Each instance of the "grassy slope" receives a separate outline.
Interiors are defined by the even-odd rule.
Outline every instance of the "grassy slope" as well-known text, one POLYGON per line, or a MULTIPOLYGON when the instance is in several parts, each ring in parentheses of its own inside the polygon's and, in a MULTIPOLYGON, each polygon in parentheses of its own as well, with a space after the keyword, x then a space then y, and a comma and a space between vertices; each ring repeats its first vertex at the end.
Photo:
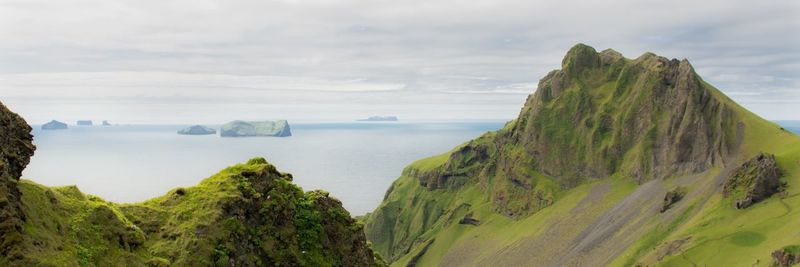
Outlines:
POLYGON ((193 187, 175 189, 163 196, 133 204, 115 204, 81 193, 75 186, 50 188, 25 180, 20 183, 27 220, 24 231, 34 242, 28 250, 30 256, 46 264, 61 266, 227 266, 235 261, 258 265, 285 264, 295 266, 337 266, 370 265, 373 255, 368 249, 363 234, 363 225, 354 221, 338 201, 321 191, 304 192, 291 182, 291 175, 279 173, 261 157, 230 167, 210 177, 193 187))
MULTIPOLYGON (((732 200, 724 198, 721 194, 715 194, 700 211, 674 230, 664 239, 664 243, 689 237, 690 242, 682 246, 683 253, 666 257, 659 263, 667 266, 704 265, 727 266, 741 266, 755 264, 762 266, 767 265, 771 262, 770 253, 787 245, 800 244, 800 232, 796 228, 796 222, 800 220, 800 212, 794 207, 800 207, 800 172, 800 138, 740 107, 722 95, 730 104, 737 108, 745 124, 746 134, 742 153, 743 159, 752 156, 759 152, 774 153, 785 174, 783 178, 789 185, 788 191, 785 196, 774 196, 745 210, 736 210, 733 206, 732 200)), ((621 265, 631 262, 631 251, 638 249, 650 249, 649 254, 643 259, 643 263, 653 263, 656 250, 640 242, 614 263, 621 265)), ((714 89, 715 94, 721 94, 718 90, 714 89)))
MULTIPOLYGON (((613 260, 612 265, 629 266, 636 263, 684 266, 691 263, 714 266, 740 266, 755 263, 766 266, 770 261, 770 253, 785 246, 800 243, 800 234, 791 222, 800 221, 800 212, 792 208, 800 206, 800 158, 800 138, 742 108, 709 85, 714 94, 736 110, 745 125, 745 134, 739 160, 743 161, 759 152, 774 153, 785 172, 785 179, 789 185, 789 191, 786 198, 773 197, 746 210, 734 210, 730 199, 724 199, 714 184, 714 178, 723 171, 717 168, 699 177, 682 177, 666 179, 661 186, 667 189, 677 184, 686 185, 695 192, 681 202, 676 211, 650 217, 639 216, 631 220, 642 222, 626 249, 613 260), (665 244, 691 236, 673 255, 664 255, 665 244)), ((426 214, 419 203, 434 202, 447 213, 442 217, 454 219, 442 220, 431 226, 418 224, 419 218, 403 218, 399 221, 410 221, 409 227, 425 227, 424 234, 414 240, 410 252, 392 262, 392 266, 404 266, 414 258, 420 266, 443 265, 460 266, 481 265, 502 265, 497 256, 520 247, 528 239, 546 237, 549 228, 581 230, 592 220, 576 222, 573 228, 561 226, 569 221, 581 201, 589 195, 588 191, 610 183, 610 190, 591 207, 598 213, 606 212, 636 189, 636 185, 624 178, 606 178, 559 193, 554 204, 530 216, 514 220, 494 212, 488 199, 481 191, 480 184, 472 184, 455 190, 428 190, 420 186, 416 178, 405 175, 397 179, 387 202, 405 211, 411 209, 419 212, 399 212, 398 216, 426 214), (481 221, 481 226, 461 225, 456 222, 470 211, 481 221), (469 208, 460 208, 463 202, 469 204, 469 208), (421 253, 429 242, 433 242, 421 253), (405 201, 413 196, 413 201, 405 201)), ((429 170, 446 163, 449 153, 414 162, 409 168, 429 170)), ((526 256, 533 259, 544 250, 526 256)), ((382 244, 376 244, 380 251, 382 244)))

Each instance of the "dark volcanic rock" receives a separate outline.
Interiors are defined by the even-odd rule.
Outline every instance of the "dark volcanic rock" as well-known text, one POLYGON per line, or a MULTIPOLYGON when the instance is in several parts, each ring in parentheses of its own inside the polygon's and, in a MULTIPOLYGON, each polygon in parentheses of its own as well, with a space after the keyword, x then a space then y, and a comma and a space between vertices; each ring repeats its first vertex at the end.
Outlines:
POLYGON ((216 134, 216 130, 215 129, 200 125, 194 125, 181 130, 177 132, 178 134, 185 135, 209 135, 216 134))
POLYGON ((21 204, 21 194, 17 186, 21 174, 34 152, 35 147, 32 143, 31 127, 19 116, 8 109, 0 102, 0 252, 11 262, 19 262, 24 258, 24 254, 19 247, 23 241, 22 226, 25 219, 21 204))
POLYGON ((51 121, 42 125, 41 128, 43 130, 58 130, 67 129, 68 127, 66 123, 64 123, 54 120, 51 121))
POLYGON ((472 217, 473 215, 474 214, 470 213, 466 215, 459 221, 459 224, 465 224, 476 225, 474 226, 480 225, 480 221, 472 217))
POLYGON ((738 209, 743 209, 748 207, 755 203, 759 202, 782 190, 785 185, 780 180, 782 173, 775 159, 774 155, 761 153, 749 160, 733 171, 730 178, 726 182, 723 189, 724 195, 734 197, 735 201, 735 207, 738 209))
POLYGON ((680 186, 666 193, 663 200, 663 204, 661 209, 660 212, 664 212, 671 208, 673 204, 677 203, 679 201, 686 195, 687 191, 688 190, 684 187, 680 187, 680 186))

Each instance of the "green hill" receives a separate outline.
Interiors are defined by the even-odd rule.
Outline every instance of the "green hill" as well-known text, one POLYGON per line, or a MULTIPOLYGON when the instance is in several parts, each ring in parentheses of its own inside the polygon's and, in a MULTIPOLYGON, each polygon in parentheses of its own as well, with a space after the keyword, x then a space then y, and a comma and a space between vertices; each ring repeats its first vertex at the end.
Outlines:
POLYGON ((382 261, 374 255, 365 238, 362 224, 355 221, 336 199, 321 191, 304 192, 292 182, 292 175, 280 172, 261 157, 227 168, 192 187, 175 189, 163 196, 135 204, 116 204, 83 193, 73 186, 51 188, 18 178, 34 150, 30 128, 21 118, 0 104, 0 208, 1 266, 382 266, 382 261))
POLYGON ((619 266, 648 265, 766 266, 773 263, 773 254, 800 244, 800 233, 795 226, 800 217, 800 196, 800 138, 742 108, 699 77, 688 61, 665 58, 648 53, 631 60, 610 49, 600 52, 580 43, 568 51, 560 69, 548 73, 540 82, 535 93, 529 96, 517 119, 507 123, 503 129, 483 135, 444 154, 418 161, 408 166, 390 188, 380 206, 365 218, 367 236, 378 253, 393 265, 446 266, 619 266))

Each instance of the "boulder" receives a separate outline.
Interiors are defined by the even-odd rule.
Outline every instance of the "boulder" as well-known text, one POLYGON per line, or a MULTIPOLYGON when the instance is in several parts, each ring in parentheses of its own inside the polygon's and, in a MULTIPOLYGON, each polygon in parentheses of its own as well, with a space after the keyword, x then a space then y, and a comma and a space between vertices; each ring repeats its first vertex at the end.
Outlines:
POLYGON ((785 185, 780 179, 782 172, 775 159, 774 155, 761 153, 747 161, 733 171, 724 186, 723 191, 726 197, 733 197, 735 200, 734 204, 737 209, 743 209, 748 207, 755 203, 759 202, 784 189, 785 185))

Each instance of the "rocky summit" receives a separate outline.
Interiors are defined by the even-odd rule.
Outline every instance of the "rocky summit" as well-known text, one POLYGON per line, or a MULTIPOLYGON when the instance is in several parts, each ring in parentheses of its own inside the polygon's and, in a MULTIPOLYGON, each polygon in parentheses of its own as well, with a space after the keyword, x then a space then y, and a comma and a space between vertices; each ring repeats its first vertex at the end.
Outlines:
POLYGON ((630 59, 611 49, 600 51, 580 43, 569 49, 559 68, 544 75, 534 93, 528 97, 517 118, 500 129, 463 144, 443 154, 411 163, 389 189, 379 207, 365 218, 367 235, 377 251, 394 266, 632 266, 675 265, 739 266, 772 262, 772 251, 799 244, 793 222, 799 219, 800 187, 800 138, 749 112, 702 79, 688 60, 671 59, 649 53, 630 59))

